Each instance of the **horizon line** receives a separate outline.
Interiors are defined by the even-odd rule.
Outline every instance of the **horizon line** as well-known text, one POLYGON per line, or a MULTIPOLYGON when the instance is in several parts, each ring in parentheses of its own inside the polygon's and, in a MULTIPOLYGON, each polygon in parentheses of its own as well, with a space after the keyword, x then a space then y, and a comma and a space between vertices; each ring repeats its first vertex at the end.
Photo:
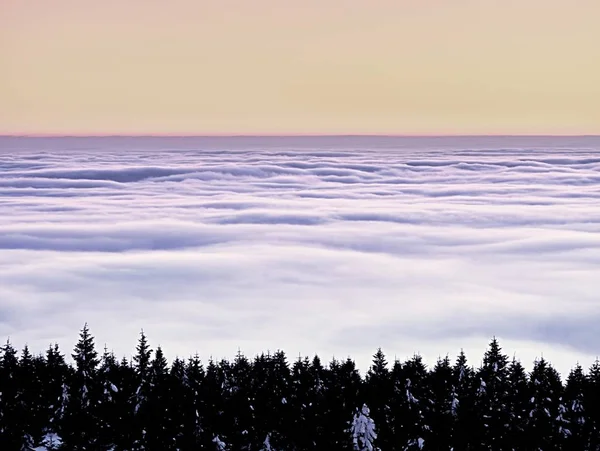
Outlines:
POLYGON ((600 138, 600 134, 481 134, 388 134, 384 133, 354 134, 318 133, 314 134, 310 133, 304 134, 295 133, 287 134, 209 134, 170 134, 166 133, 150 134, 123 134, 119 133, 113 134, 71 134, 49 133, 14 134, 4 134, 0 133, 0 138, 600 138))

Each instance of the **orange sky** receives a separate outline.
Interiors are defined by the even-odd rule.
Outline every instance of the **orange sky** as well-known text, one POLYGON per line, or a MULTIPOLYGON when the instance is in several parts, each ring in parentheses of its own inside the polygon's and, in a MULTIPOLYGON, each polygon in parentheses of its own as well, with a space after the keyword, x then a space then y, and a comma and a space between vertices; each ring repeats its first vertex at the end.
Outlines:
POLYGON ((363 134, 600 134, 600 1, 596 0, 55 0, 0 0, 0 133, 7 134, 363 134))

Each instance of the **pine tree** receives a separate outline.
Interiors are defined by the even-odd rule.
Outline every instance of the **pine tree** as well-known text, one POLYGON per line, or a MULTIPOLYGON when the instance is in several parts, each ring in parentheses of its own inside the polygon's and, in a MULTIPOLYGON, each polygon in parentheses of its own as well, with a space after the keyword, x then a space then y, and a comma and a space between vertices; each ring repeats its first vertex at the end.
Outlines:
POLYGON ((371 408, 369 409, 374 422, 378 425, 378 442, 382 449, 387 449, 391 447, 394 441, 392 426, 392 408, 391 404, 394 388, 387 360, 381 348, 378 348, 372 359, 372 364, 366 374, 364 389, 365 401, 371 408))
POLYGON ((529 418, 527 429, 527 441, 528 449, 549 451, 560 450, 564 435, 561 430, 565 425, 562 419, 561 405, 562 385, 558 374, 544 358, 536 361, 530 376, 530 392, 531 396, 529 418))
POLYGON ((239 351, 231 366, 231 370, 230 377, 225 388, 227 394, 225 404, 224 414, 228 423, 232 425, 229 437, 229 442, 233 448, 241 450, 247 450, 252 448, 251 444, 252 438, 256 436, 254 428, 255 423, 254 412, 254 406, 255 402, 252 385, 252 367, 248 359, 239 351))
POLYGON ((586 413, 584 406, 586 393, 588 384, 588 380, 582 368, 579 364, 572 369, 567 379, 564 395, 564 404, 566 408, 565 419, 567 423, 567 430, 564 445, 565 449, 582 449, 580 450, 590 449, 590 439, 587 428, 586 413))
POLYGON ((455 450, 474 451, 479 451, 481 443, 476 434, 474 434, 473 427, 479 420, 479 415, 475 408, 476 400, 475 377, 474 370, 468 365, 467 358, 462 349, 453 368, 453 381, 454 389, 452 395, 451 407, 453 415, 455 418, 451 448, 455 450))
MULTIPOLYGON (((201 446, 203 442, 202 439, 205 434, 204 418, 207 415, 202 385, 205 377, 205 372, 198 354, 189 359, 184 369, 184 374, 180 376, 185 382, 186 394, 184 415, 184 419, 186 426, 185 435, 186 439, 185 443, 192 449, 201 446)), ((178 365, 174 363, 172 367, 172 374, 175 375, 178 365)))
POLYGON ((16 350, 12 345, 8 339, 6 343, 0 350, 0 449, 20 450, 23 445, 23 439, 27 432, 26 427, 20 415, 20 410, 19 393, 20 389, 19 370, 19 363, 16 350))
POLYGON ((25 450, 33 448, 35 444, 41 440, 43 427, 40 421, 42 413, 42 409, 38 379, 39 375, 32 356, 26 344, 21 353, 17 373, 19 388, 17 394, 17 414, 21 419, 21 424, 23 431, 22 443, 21 447, 25 450))
POLYGON ((119 405, 118 401, 119 391, 119 377, 118 364, 113 353, 109 353, 105 345, 98 374, 98 382, 102 392, 100 405, 98 411, 99 440, 98 445, 107 449, 114 448, 119 440, 118 432, 115 427, 118 422, 113 420, 120 417, 122 409, 127 406, 119 405))
POLYGON ((148 409, 145 417, 146 421, 145 428, 146 428, 145 441, 145 449, 152 451, 158 451, 174 449, 175 441, 173 418, 171 417, 170 404, 171 393, 170 390, 171 382, 168 364, 159 345, 154 353, 154 357, 150 364, 148 375, 149 389, 147 403, 148 409))
POLYGON ((116 409, 118 410, 118 416, 113 419, 112 428, 115 432, 116 440, 114 451, 131 451, 134 447, 134 443, 136 439, 135 420, 134 408, 136 399, 135 394, 139 384, 136 375, 135 369, 132 362, 123 357, 115 369, 116 374, 111 375, 111 379, 117 389, 116 393, 111 387, 111 396, 116 409))
POLYGON ((597 359, 590 368, 588 374, 588 382, 585 397, 584 409, 587 413, 587 434, 590 438, 590 444, 588 449, 592 451, 600 451, 600 361, 597 359))
MULTIPOLYGON (((362 380, 353 360, 348 358, 343 362, 338 362, 334 358, 325 374, 324 386, 326 387, 324 401, 324 406, 322 422, 323 428, 326 433, 326 441, 323 445, 324 449, 352 449, 352 440, 345 431, 352 425, 348 420, 358 405, 362 384, 362 380)), ((289 417, 294 417, 292 412, 289 417)))
POLYGON ((431 429, 427 421, 432 404, 431 399, 431 394, 427 382, 427 370, 420 355, 416 355, 411 359, 406 361, 402 368, 402 373, 404 381, 403 391, 405 396, 404 405, 406 433, 403 449, 407 451, 412 450, 421 450, 431 434, 431 429))
POLYGON ((478 424, 482 450, 502 451, 511 449, 511 444, 507 440, 507 432, 510 420, 510 414, 508 404, 510 389, 508 377, 508 357, 504 354, 496 338, 493 338, 484 356, 483 365, 479 370, 477 376, 479 383, 478 395, 476 399, 476 408, 481 414, 481 420, 478 424))
POLYGON ((372 451, 376 450, 375 445, 377 438, 375 423, 370 417, 370 410, 366 404, 364 404, 360 411, 356 411, 350 431, 352 436, 353 448, 356 451, 372 451))
MULTIPOLYGON (((285 354, 282 350, 277 350, 271 358, 270 365, 269 378, 266 385, 272 388, 271 408, 272 420, 271 430, 268 435, 270 446, 279 449, 285 449, 289 441, 288 437, 294 426, 290 418, 292 407, 289 402, 292 393, 291 370, 285 354)), ((325 371, 318 356, 314 356, 311 366, 311 371, 316 382, 321 387, 318 392, 318 411, 319 419, 317 434, 320 444, 324 439, 324 433, 322 419, 324 413, 323 408, 325 384, 324 385, 325 371)))
MULTIPOLYGON (((290 371, 284 354, 280 350, 273 355, 262 354, 254 359, 252 368, 253 378, 252 398, 260 402, 252 404, 255 416, 253 428, 254 435, 250 438, 254 446, 261 446, 266 435, 270 434, 272 446, 279 447, 282 441, 287 439, 284 434, 292 431, 292 426, 283 423, 283 412, 289 410, 288 401, 290 397, 290 371)), ((312 435, 314 430, 310 429, 307 433, 312 435)), ((314 377, 314 371, 311 375, 309 370, 309 377, 314 377)))
POLYGON ((133 434, 134 438, 133 451, 147 450, 147 442, 146 435, 148 431, 148 419, 150 408, 148 404, 148 400, 150 389, 150 379, 149 375, 150 369, 150 364, 153 352, 148 343, 146 336, 142 329, 136 349, 136 354, 133 358, 136 380, 136 386, 133 404, 133 419, 134 423, 133 434))
POLYGON ((227 442, 227 436, 231 431, 231 427, 224 418, 225 400, 224 391, 225 381, 223 377, 223 373, 211 358, 206 368, 205 376, 203 380, 201 397, 203 401, 204 410, 204 414, 203 418, 205 427, 205 433, 202 440, 205 447, 209 449, 213 446, 211 437, 217 437, 224 442, 227 442), (208 443, 204 444, 206 439, 208 443))
POLYGON ((323 446, 325 432, 323 427, 326 413, 324 382, 326 378, 325 370, 318 358, 312 360, 299 358, 292 366, 291 377, 291 392, 287 400, 292 404, 288 408, 294 422, 289 426, 290 441, 297 450, 311 450, 323 446))
POLYGON ((456 417, 454 404, 457 400, 454 383, 453 370, 449 358, 445 357, 444 359, 439 359, 428 376, 428 384, 431 390, 431 397, 432 403, 431 408, 427 413, 426 422, 431 428, 431 433, 427 443, 429 449, 441 450, 451 450, 452 434, 456 417))
POLYGON ((515 450, 522 449, 522 445, 525 441, 526 437, 526 427, 528 418, 530 398, 529 391, 529 382, 524 368, 520 362, 514 357, 508 369, 508 378, 510 390, 508 397, 508 402, 509 420, 507 432, 507 442, 510 450, 515 450))
POLYGON ((97 372, 99 361, 97 353, 95 349, 94 340, 90 333, 86 322, 80 333, 80 338, 74 349, 72 356, 76 366, 74 374, 71 380, 66 414, 63 425, 63 438, 64 444, 67 448, 85 450, 94 449, 97 445, 99 436, 98 413, 98 406, 101 399, 101 389, 98 384, 97 372))
POLYGON ((40 389, 43 401, 42 407, 43 429, 43 436, 40 445, 45 447, 52 451, 59 448, 62 443, 62 426, 67 407, 68 399, 68 386, 70 379, 72 369, 66 364, 64 356, 60 351, 58 344, 55 343, 48 348, 46 352, 45 365, 42 371, 40 379, 40 389))

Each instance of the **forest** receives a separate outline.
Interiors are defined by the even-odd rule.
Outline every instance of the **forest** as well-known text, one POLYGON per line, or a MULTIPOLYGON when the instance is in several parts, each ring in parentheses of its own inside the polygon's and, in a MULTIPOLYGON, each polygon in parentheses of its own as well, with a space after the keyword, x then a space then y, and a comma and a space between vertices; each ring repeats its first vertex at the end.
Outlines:
POLYGON ((35 450, 228 450, 285 451, 324 450, 446 450, 600 451, 600 364, 598 360, 587 370, 576 364, 564 380, 546 359, 537 359, 529 373, 518 360, 508 358, 496 338, 492 339, 479 366, 471 366, 462 351, 455 359, 441 358, 429 369, 418 354, 405 361, 388 362, 380 348, 375 352, 370 368, 362 377, 352 359, 323 363, 318 356, 289 360, 282 350, 249 358, 239 352, 233 360, 202 362, 197 355, 168 362, 160 346, 153 349, 142 330, 133 359, 119 359, 106 349, 99 353, 87 324, 83 327, 69 360, 55 343, 42 354, 33 356, 26 345, 19 353, 9 340, 0 350, 0 450, 35 450))

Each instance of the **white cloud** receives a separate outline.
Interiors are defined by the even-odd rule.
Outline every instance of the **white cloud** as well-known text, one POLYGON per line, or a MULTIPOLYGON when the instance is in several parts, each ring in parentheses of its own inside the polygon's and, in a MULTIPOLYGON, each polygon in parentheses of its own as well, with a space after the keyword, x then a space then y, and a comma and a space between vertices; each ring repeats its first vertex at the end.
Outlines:
POLYGON ((131 354, 142 326, 154 345, 161 344, 170 357, 198 352, 203 356, 233 357, 238 347, 249 354, 282 347, 291 357, 318 352, 324 358, 353 356, 364 369, 377 346, 404 359, 419 350, 431 361, 439 355, 455 355, 463 346, 476 364, 492 335, 498 336, 509 354, 515 352, 528 364, 543 352, 563 373, 578 361, 587 366, 600 351, 596 344, 600 326, 600 304, 597 299, 600 274, 600 140, 596 139, 478 139, 351 139, 336 141, 329 138, 260 141, 247 138, 217 140, 171 139, 2 139, 0 157, 0 334, 40 351, 55 339, 69 352, 84 321, 88 321, 100 347, 105 342, 119 354, 131 354))

